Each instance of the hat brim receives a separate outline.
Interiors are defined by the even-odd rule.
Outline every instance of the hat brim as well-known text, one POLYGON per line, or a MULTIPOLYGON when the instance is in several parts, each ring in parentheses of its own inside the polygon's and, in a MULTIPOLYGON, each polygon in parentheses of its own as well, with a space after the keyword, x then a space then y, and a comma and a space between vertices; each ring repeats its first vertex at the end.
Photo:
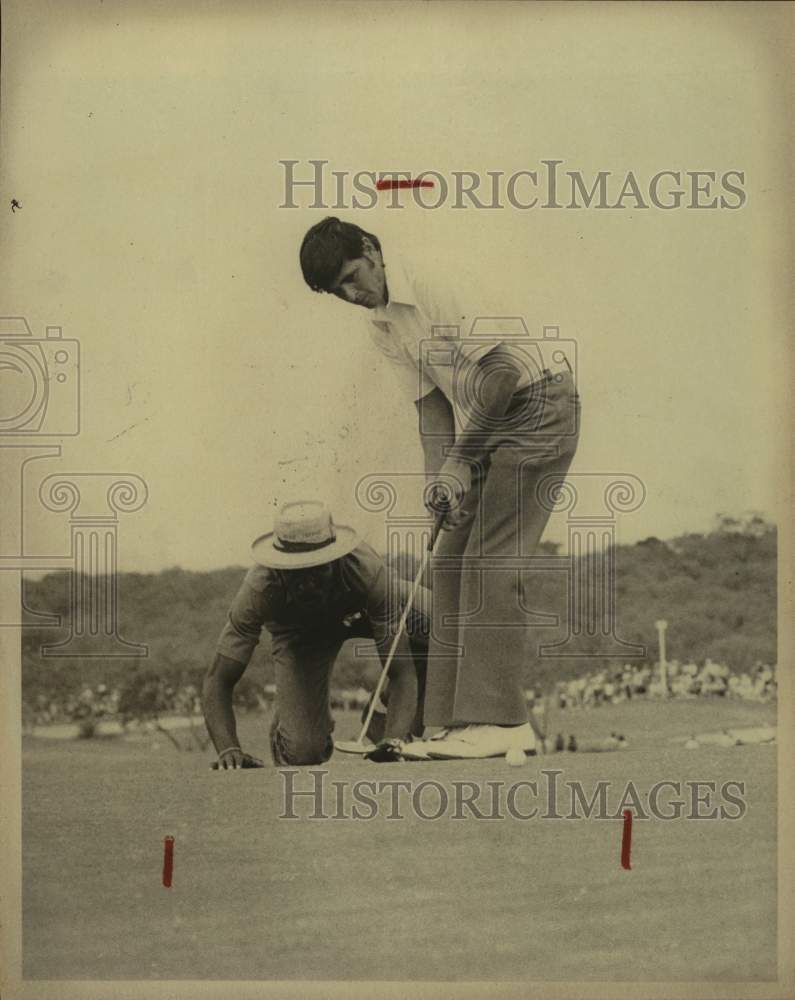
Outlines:
POLYGON ((360 542, 359 536, 355 530, 347 526, 334 524, 335 542, 313 551, 299 552, 284 552, 274 546, 275 533, 271 532, 261 536, 252 543, 251 549, 253 557, 257 563, 268 568, 289 570, 314 567, 334 561, 350 553, 360 542))

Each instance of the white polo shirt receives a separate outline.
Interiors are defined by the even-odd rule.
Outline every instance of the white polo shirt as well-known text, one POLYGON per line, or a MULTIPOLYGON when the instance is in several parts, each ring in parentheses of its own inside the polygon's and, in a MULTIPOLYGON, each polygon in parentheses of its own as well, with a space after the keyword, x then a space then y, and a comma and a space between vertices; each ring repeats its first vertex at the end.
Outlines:
POLYGON ((448 282, 426 266, 415 269, 401 257, 390 252, 384 263, 390 302, 386 305, 367 311, 366 320, 369 332, 378 349, 387 357, 401 392, 413 402, 439 387, 452 406, 458 430, 467 422, 460 397, 472 383, 473 370, 477 362, 501 343, 516 358, 522 373, 516 389, 523 388, 541 377, 544 362, 522 319, 515 317, 496 317, 480 314, 464 305, 449 288, 448 282))

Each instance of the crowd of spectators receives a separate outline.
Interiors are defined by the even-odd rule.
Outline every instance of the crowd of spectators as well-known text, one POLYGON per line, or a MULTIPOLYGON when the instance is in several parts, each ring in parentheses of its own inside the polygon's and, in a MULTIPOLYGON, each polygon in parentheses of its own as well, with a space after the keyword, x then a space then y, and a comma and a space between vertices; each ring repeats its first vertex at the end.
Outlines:
POLYGON ((120 695, 119 689, 115 688, 111 691, 105 684, 99 683, 94 689, 86 687, 78 693, 67 695, 61 698, 40 693, 36 697, 32 706, 25 701, 24 705, 32 717, 30 721, 36 725, 46 725, 95 718, 114 717, 117 713, 120 695))
MULTIPOLYGON (((42 694, 37 695, 33 706, 27 706, 27 721, 35 725, 46 725, 56 723, 98 721, 104 719, 119 719, 123 721, 125 716, 135 717, 129 698, 125 701, 124 690, 117 687, 110 689, 103 682, 92 687, 87 685, 79 693, 67 695, 60 699, 42 694)), ((145 692, 145 697, 140 699, 138 703, 148 706, 152 711, 164 716, 201 716, 201 702, 199 689, 194 683, 172 684, 163 679, 152 682, 157 688, 145 692)))
MULTIPOLYGON (((727 666, 708 659, 704 664, 669 662, 664 673, 658 665, 627 665, 615 670, 599 669, 569 680, 557 682, 553 690, 553 701, 560 709, 587 708, 639 698, 690 698, 713 696, 763 702, 776 698, 776 668, 760 662, 750 671, 732 672, 727 666)), ((134 717, 135 713, 129 710, 130 699, 117 687, 110 689, 103 682, 61 699, 38 693, 33 704, 24 703, 26 724, 39 726, 58 723, 134 717)), ((148 683, 156 688, 138 692, 138 703, 144 702, 163 716, 201 716, 201 693, 195 683, 170 683, 167 678, 151 677, 148 683)), ((234 695, 239 707, 253 709, 266 708, 275 698, 275 685, 240 684, 234 695)), ((331 702, 333 708, 359 710, 367 704, 370 692, 362 688, 332 690, 331 702)), ((544 699, 543 691, 536 688, 525 691, 529 707, 541 709, 544 699)))
POLYGON ((559 708, 586 708, 640 698, 677 698, 720 697, 762 702, 774 699, 777 693, 776 668, 759 662, 750 671, 734 672, 727 666, 708 659, 700 666, 692 662, 681 664, 675 660, 666 664, 664 669, 658 664, 625 665, 622 669, 594 671, 566 681, 559 681, 554 687, 554 700, 559 708))

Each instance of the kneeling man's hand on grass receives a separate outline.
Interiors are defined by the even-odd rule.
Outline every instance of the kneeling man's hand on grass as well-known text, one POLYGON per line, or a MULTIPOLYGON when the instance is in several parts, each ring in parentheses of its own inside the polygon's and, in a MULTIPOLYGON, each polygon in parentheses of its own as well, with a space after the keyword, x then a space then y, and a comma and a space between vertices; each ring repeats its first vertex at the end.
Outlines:
POLYGON ((263 761, 243 751, 239 748, 230 748, 221 753, 217 762, 212 765, 213 769, 231 769, 260 768, 265 766, 263 761))

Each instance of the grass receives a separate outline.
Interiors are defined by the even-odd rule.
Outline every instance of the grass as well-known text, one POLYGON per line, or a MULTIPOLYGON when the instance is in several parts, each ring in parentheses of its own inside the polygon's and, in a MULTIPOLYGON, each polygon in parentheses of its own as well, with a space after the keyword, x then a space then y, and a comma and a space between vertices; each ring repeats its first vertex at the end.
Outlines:
MULTIPOLYGON (((404 820, 281 820, 283 777, 276 769, 230 773, 211 772, 206 754, 182 753, 155 742, 24 740, 23 775, 24 971, 26 978, 75 979, 684 980, 775 979, 776 879, 775 746, 685 749, 672 739, 711 729, 772 723, 773 707, 696 701, 659 704, 639 702, 580 712, 553 713, 549 729, 596 739, 617 728, 629 737, 632 748, 621 753, 556 755, 532 759, 515 770, 500 760, 377 765, 337 753, 328 766, 328 781, 435 779, 451 790, 453 781, 533 780, 543 768, 562 768, 561 780, 612 780, 619 791, 630 778, 642 793, 658 780, 744 780, 749 811, 737 822, 635 820, 631 872, 619 867, 621 821, 600 820, 421 820, 406 807, 404 820), (164 836, 175 836, 173 888, 160 884, 164 836)), ((268 717, 251 715, 240 722, 245 746, 264 755, 268 717)), ((355 736, 358 719, 348 714, 337 724, 340 738, 355 736)), ((327 786, 327 813, 335 810, 333 789, 327 786)))

